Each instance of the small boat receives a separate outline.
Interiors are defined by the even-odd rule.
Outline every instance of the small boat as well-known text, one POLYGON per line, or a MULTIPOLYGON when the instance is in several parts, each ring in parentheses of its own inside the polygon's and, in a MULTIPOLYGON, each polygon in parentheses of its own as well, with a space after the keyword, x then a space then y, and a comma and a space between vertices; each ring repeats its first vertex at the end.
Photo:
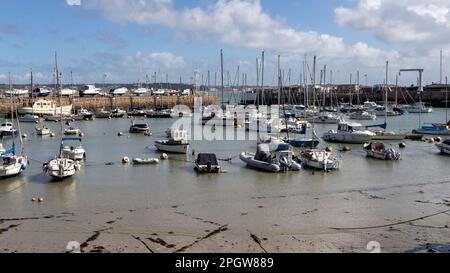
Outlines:
POLYGON ((38 123, 40 121, 40 117, 36 115, 30 114, 26 114, 23 116, 19 117, 19 121, 25 123, 38 123))
POLYGON ((172 130, 170 134, 172 136, 167 140, 155 141, 155 147, 160 151, 164 152, 182 154, 186 154, 188 150, 189 146, 188 137, 188 132, 185 130, 172 130))
POLYGON ((318 150, 313 149, 309 150, 302 151, 298 159, 304 168, 305 167, 311 168, 316 170, 331 171, 340 169, 341 162, 336 156, 329 152, 322 150, 318 150))
POLYGON ((150 128, 148 124, 144 121, 143 120, 141 121, 132 121, 132 124, 129 130, 130 133, 141 134, 151 133, 150 132, 150 128))
POLYGON ((293 160, 293 151, 292 147, 288 144, 280 144, 276 145, 270 144, 259 144, 257 150, 256 154, 252 153, 244 152, 240 154, 240 159, 249 166, 263 171, 277 173, 283 171, 300 171, 302 166, 293 160))
POLYGON ((431 135, 450 135, 450 126, 448 125, 436 125, 428 124, 430 125, 425 125, 421 128, 413 131, 414 134, 431 135))
POLYGON ((450 139, 447 139, 442 142, 443 143, 436 144, 437 148, 440 150, 441 154, 450 155, 450 139))
POLYGON ((195 168, 194 168, 197 173, 220 173, 221 169, 216 156, 215 154, 202 153, 200 154, 199 154, 196 161, 195 162, 195 168))
POLYGON ((159 164, 159 159, 155 158, 150 158, 144 159, 138 158, 134 158, 132 162, 133 162, 134 165, 150 165, 159 164))
POLYGON ((370 112, 371 113, 377 116, 385 116, 392 117, 399 116, 400 114, 399 112, 389 109, 389 107, 386 111, 386 107, 382 106, 381 106, 370 112))
POLYGON ((377 118, 377 116, 368 112, 364 111, 356 111, 358 112, 353 113, 348 117, 353 120, 376 120, 377 118))
POLYGON ((144 110, 135 109, 128 113, 129 118, 130 117, 145 117, 146 115, 146 111, 144 110))
POLYGON ((119 87, 121 88, 112 89, 110 90, 110 94, 113 96, 122 96, 128 93, 129 90, 128 89, 124 87, 119 87))
POLYGON ((17 130, 16 130, 11 122, 6 122, 0 125, 0 136, 1 138, 6 137, 13 137, 17 136, 17 130))
POLYGON ((36 127, 35 130, 36 130, 36 134, 39 136, 46 136, 51 134, 52 133, 50 129, 47 127, 36 127))
POLYGON ((385 145, 382 143, 369 143, 364 146, 364 150, 365 149, 367 153, 367 157, 369 157, 381 160, 385 160, 396 161, 400 160, 401 156, 400 152, 399 152, 392 148, 387 149, 385 145))
POLYGON ((332 130, 328 132, 323 135, 323 139, 328 142, 344 143, 355 144, 362 144, 370 142, 376 134, 370 131, 363 129, 362 125, 358 123, 351 123, 343 122, 338 125, 338 131, 332 130))
POLYGON ((79 135, 81 134, 81 130, 77 128, 71 127, 68 128, 64 130, 64 135, 79 135))
POLYGON ((400 107, 401 109, 406 111, 409 113, 422 113, 426 114, 429 113, 433 113, 434 109, 431 107, 426 106, 426 104, 422 102, 418 102, 413 105, 407 105, 400 107))
POLYGON ((113 118, 122 118, 127 114, 126 111, 118 108, 113 110, 112 109, 111 116, 113 118))
POLYGON ((99 95, 102 90, 99 88, 95 87, 95 85, 87 85, 83 87, 83 90, 79 92, 81 97, 90 97, 99 95))
POLYGON ((112 117, 112 113, 103 109, 99 111, 95 114, 96 118, 103 119, 108 119, 112 117))
POLYGON ((86 109, 82 108, 78 110, 77 110, 74 117, 75 120, 93 120, 94 116, 94 114, 86 109))
POLYGON ((402 140, 406 139, 406 134, 398 133, 391 131, 374 131, 375 135, 375 136, 372 137, 372 140, 402 140))
POLYGON ((52 101, 43 99, 39 99, 34 103, 32 107, 23 107, 19 109, 19 114, 23 115, 27 114, 40 115, 65 115, 70 115, 72 112, 72 105, 67 106, 57 107, 55 103, 52 101))
POLYGON ((72 97, 79 93, 78 90, 67 88, 60 90, 61 94, 61 96, 72 97))
POLYGON ((32 96, 35 97, 48 97, 52 92, 51 93, 50 89, 43 87, 38 87, 40 88, 35 88, 32 92, 32 96))
POLYGON ((140 87, 142 88, 138 88, 132 91, 133 94, 137 96, 143 96, 149 92, 150 91, 146 88, 140 87))
POLYGON ((145 116, 149 118, 172 118, 172 111, 169 109, 159 109, 154 110, 151 110, 145 111, 145 116))
POLYGON ((63 145, 62 152, 62 157, 70 159, 77 161, 81 161, 85 159, 86 155, 85 150, 81 144, 82 141, 81 138, 63 138, 62 141, 62 147, 63 145), (67 145, 64 144, 69 141, 74 141, 79 142, 79 144, 75 146, 67 145))
POLYGON ((342 117, 339 116, 331 113, 322 113, 318 116, 313 118, 308 119, 308 121, 317 124, 337 124, 343 121, 342 117))

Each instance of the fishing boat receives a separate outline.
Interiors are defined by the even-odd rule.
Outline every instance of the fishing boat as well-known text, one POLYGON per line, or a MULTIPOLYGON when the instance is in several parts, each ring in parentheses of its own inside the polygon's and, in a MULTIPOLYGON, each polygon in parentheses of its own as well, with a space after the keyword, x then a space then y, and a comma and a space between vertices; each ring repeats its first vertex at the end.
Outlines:
POLYGON ((81 144, 82 141, 81 138, 63 138, 62 141, 63 148, 62 149, 62 156, 65 158, 71 159, 77 161, 81 161, 85 159, 86 155, 86 154, 85 150, 81 144), (70 141, 73 142, 77 142, 80 144, 76 145, 65 145, 65 143, 70 141))
POLYGON ((81 135, 81 133, 82 133, 80 129, 74 127, 70 127, 64 130, 64 135, 81 135))
POLYGON ((204 153, 200 153, 202 154, 199 154, 195 162, 195 166, 194 170, 198 173, 220 173, 221 169, 221 167, 218 162, 217 158, 215 154, 204 153))
POLYGON ((82 108, 78 110, 77 110, 73 118, 76 120, 93 120, 94 116, 94 114, 88 110, 83 108, 82 108))
POLYGON ((50 129, 47 127, 36 127, 35 130, 36 130, 36 134, 39 136, 46 136, 51 134, 52 133, 50 129))
POLYGON ((126 111, 118 108, 113 110, 112 109, 111 116, 113 118, 122 118, 127 114, 126 111))
POLYGON ((447 139, 442 142, 443 143, 436 144, 437 148, 440 150, 441 154, 450 155, 450 139, 447 139))
POLYGON ((352 120, 375 120, 377 119, 377 115, 369 113, 370 112, 364 111, 357 111, 357 112, 350 114, 349 117, 352 120))
POLYGON ((134 158, 132 161, 134 165, 152 165, 159 164, 159 159, 155 158, 149 158, 145 159, 139 158, 134 158))
POLYGON ((134 120, 133 122, 132 120, 132 124, 130 127, 129 131, 130 133, 139 134, 143 134, 150 133, 150 128, 148 124, 143 120, 138 121, 134 120))
POLYGON ((418 102, 413 105, 407 105, 400 107, 401 109, 406 111, 409 113, 423 113, 421 114, 433 113, 434 109, 431 107, 426 106, 426 104, 422 102, 418 102))
POLYGON ((37 115, 30 114, 26 114, 24 115, 19 117, 19 121, 23 123, 38 123, 40 121, 40 117, 37 115))
POLYGON ((392 148, 386 148, 386 147, 383 143, 375 142, 373 143, 365 144, 364 149, 365 149, 367 153, 367 157, 369 157, 381 160, 385 160, 396 161, 400 160, 401 156, 400 152, 399 152, 392 148))
POLYGON ((0 136, 1 138, 6 137, 12 137, 17 136, 17 131, 14 127, 13 123, 11 122, 5 122, 0 125, 0 136))
POLYGON ((188 132, 185 130, 171 130, 170 137, 168 140, 165 140, 155 141, 154 146, 160 151, 164 152, 182 154, 186 154, 188 150, 189 146, 188 137, 188 132))
POLYGON ((48 115, 52 116, 59 115, 59 116, 64 115, 71 115, 73 106, 71 105, 67 106, 57 107, 55 103, 52 101, 43 99, 39 99, 34 103, 32 107, 23 107, 19 109, 19 114, 23 115, 27 114, 38 115, 48 115))
MULTIPOLYGON (((55 158, 48 161, 48 162, 44 163, 42 168, 45 173, 50 176, 54 179, 59 180, 63 180, 73 176, 81 169, 79 163, 72 159, 64 157, 63 154, 64 143, 63 142, 63 123, 61 118, 60 124, 61 126, 61 142, 59 152, 55 158)), ((55 65, 57 88, 61 89, 58 70, 56 54, 55 55, 55 65)), ((59 100, 61 101, 62 96, 60 92, 59 100)), ((63 115, 61 107, 60 115, 63 115)))
POLYGON ((338 125, 337 131, 331 130, 323 135, 323 139, 328 142, 346 143, 353 144, 363 144, 371 141, 373 136, 375 136, 375 133, 364 129, 362 125, 358 123, 353 123, 343 122, 338 125))
POLYGON ((96 118, 103 119, 108 119, 112 117, 112 113, 109 111, 103 109, 99 111, 95 114, 96 118))
POLYGON ((299 163, 301 163, 303 167, 311 168, 316 170, 331 171, 340 169, 341 162, 333 153, 322 150, 310 149, 309 150, 305 150, 301 152, 298 158, 299 163))
POLYGON ((279 144, 275 145, 271 144, 259 144, 257 150, 256 154, 252 153, 244 152, 240 154, 240 159, 249 166, 263 171, 277 173, 283 171, 300 171, 302 166, 293 160, 293 151, 292 147, 288 144, 279 144))

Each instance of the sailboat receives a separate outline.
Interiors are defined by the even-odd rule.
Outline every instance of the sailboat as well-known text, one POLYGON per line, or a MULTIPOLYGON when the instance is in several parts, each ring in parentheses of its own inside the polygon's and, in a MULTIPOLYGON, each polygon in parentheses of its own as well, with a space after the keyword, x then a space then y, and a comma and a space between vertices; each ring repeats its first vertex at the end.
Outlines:
MULTIPOLYGON (((11 150, 4 151, 0 153, 0 158, 1 162, 0 169, 0 179, 6 178, 18 175, 22 173, 27 168, 28 164, 28 159, 23 150, 23 144, 22 137, 20 131, 20 122, 18 121, 18 125, 21 147, 21 155, 16 155, 16 150, 15 139, 14 141, 16 131, 13 131, 13 142, 11 150)), ((12 95, 11 97, 11 120, 14 121, 14 105, 12 102, 12 95)), ((11 80, 10 78, 10 90, 12 90, 11 80)), ((17 111, 15 116, 17 117, 17 111)))
MULTIPOLYGON (((63 151, 64 147, 63 137, 63 123, 61 118, 60 124, 61 122, 61 143, 60 147, 59 152, 55 159, 51 160, 43 165, 43 171, 48 175, 58 180, 63 180, 70 177, 74 176, 79 169, 80 169, 80 165, 72 159, 64 157, 63 151)), ((60 76, 58 70, 56 53, 55 55, 56 76, 57 80, 57 88, 61 89, 59 78, 60 76)), ((61 91, 60 94, 60 104, 61 102, 61 91)), ((62 110, 61 113, 62 116, 62 110)))

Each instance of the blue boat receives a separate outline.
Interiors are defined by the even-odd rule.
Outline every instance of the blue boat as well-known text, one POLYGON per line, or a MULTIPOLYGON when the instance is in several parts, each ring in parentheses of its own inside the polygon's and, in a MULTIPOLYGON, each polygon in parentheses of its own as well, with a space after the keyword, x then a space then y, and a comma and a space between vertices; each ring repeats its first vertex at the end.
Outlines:
POLYGON ((417 134, 430 135, 450 135, 450 126, 446 125, 440 125, 434 124, 436 125, 428 124, 430 125, 425 125, 418 129, 413 131, 413 133, 417 134))

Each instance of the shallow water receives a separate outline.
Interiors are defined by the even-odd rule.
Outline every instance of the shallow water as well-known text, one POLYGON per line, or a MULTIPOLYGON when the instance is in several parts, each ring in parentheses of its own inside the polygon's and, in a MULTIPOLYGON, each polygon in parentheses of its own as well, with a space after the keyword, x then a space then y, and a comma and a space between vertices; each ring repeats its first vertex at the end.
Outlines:
MULTIPOLYGON (((238 155, 243 151, 256 151, 256 141, 222 141, 218 142, 194 141, 191 148, 197 152, 214 152, 222 159, 233 158, 231 163, 221 161, 222 167, 227 172, 219 175, 196 175, 191 156, 174 156, 156 166, 141 166, 123 165, 119 162, 124 156, 133 157, 159 157, 152 144, 154 140, 165 138, 165 130, 175 121, 171 119, 148 119, 153 132, 153 137, 125 134, 121 137, 117 136, 118 131, 127 132, 130 125, 129 119, 100 120, 93 121, 77 122, 73 124, 84 132, 83 145, 87 152, 87 161, 81 171, 74 177, 63 182, 53 182, 41 172, 42 163, 54 155, 59 147, 59 136, 52 138, 35 136, 34 124, 22 124, 22 131, 29 134, 24 146, 30 160, 30 167, 22 176, 0 181, 0 218, 67 212, 89 212, 123 210, 148 207, 165 207, 182 204, 209 204, 219 201, 227 204, 223 215, 236 211, 251 198, 274 196, 311 196, 328 193, 337 193, 382 188, 400 188, 404 186, 441 182, 450 180, 450 157, 440 155, 433 144, 419 142, 407 141, 407 148, 402 151, 402 160, 398 162, 390 162, 378 161, 366 158, 362 145, 351 145, 353 151, 346 153, 337 152, 342 158, 343 162, 341 171, 326 174, 309 170, 304 170, 298 173, 276 174, 265 173, 248 168, 239 160, 238 155), (37 206, 29 200, 35 196, 44 197, 45 203, 37 206), (110 161, 114 165, 106 165, 110 161)), ((418 126, 418 115, 407 115, 388 119, 389 129, 410 131, 418 126)), ((377 213, 369 217, 383 219, 385 213, 397 210, 405 210, 405 206, 393 206, 380 202, 376 209, 377 213)), ((444 122, 445 110, 437 109, 433 114, 422 115, 423 122, 444 122)), ((320 137, 326 130, 335 129, 336 125, 315 125, 320 137)), ((276 205, 280 211, 291 210, 291 203, 281 201, 276 205)), ((58 123, 47 123, 55 132, 59 130, 58 123)), ((352 205, 364 207, 364 200, 359 200, 352 205)), ((253 220, 264 225, 264 216, 253 220)), ((369 123, 384 123, 383 118, 369 123)), ((399 142, 392 142, 389 144, 398 147, 399 142)), ((334 145, 336 152, 342 145, 334 145)), ((7 148, 9 142, 5 140, 4 144, 7 148)))

